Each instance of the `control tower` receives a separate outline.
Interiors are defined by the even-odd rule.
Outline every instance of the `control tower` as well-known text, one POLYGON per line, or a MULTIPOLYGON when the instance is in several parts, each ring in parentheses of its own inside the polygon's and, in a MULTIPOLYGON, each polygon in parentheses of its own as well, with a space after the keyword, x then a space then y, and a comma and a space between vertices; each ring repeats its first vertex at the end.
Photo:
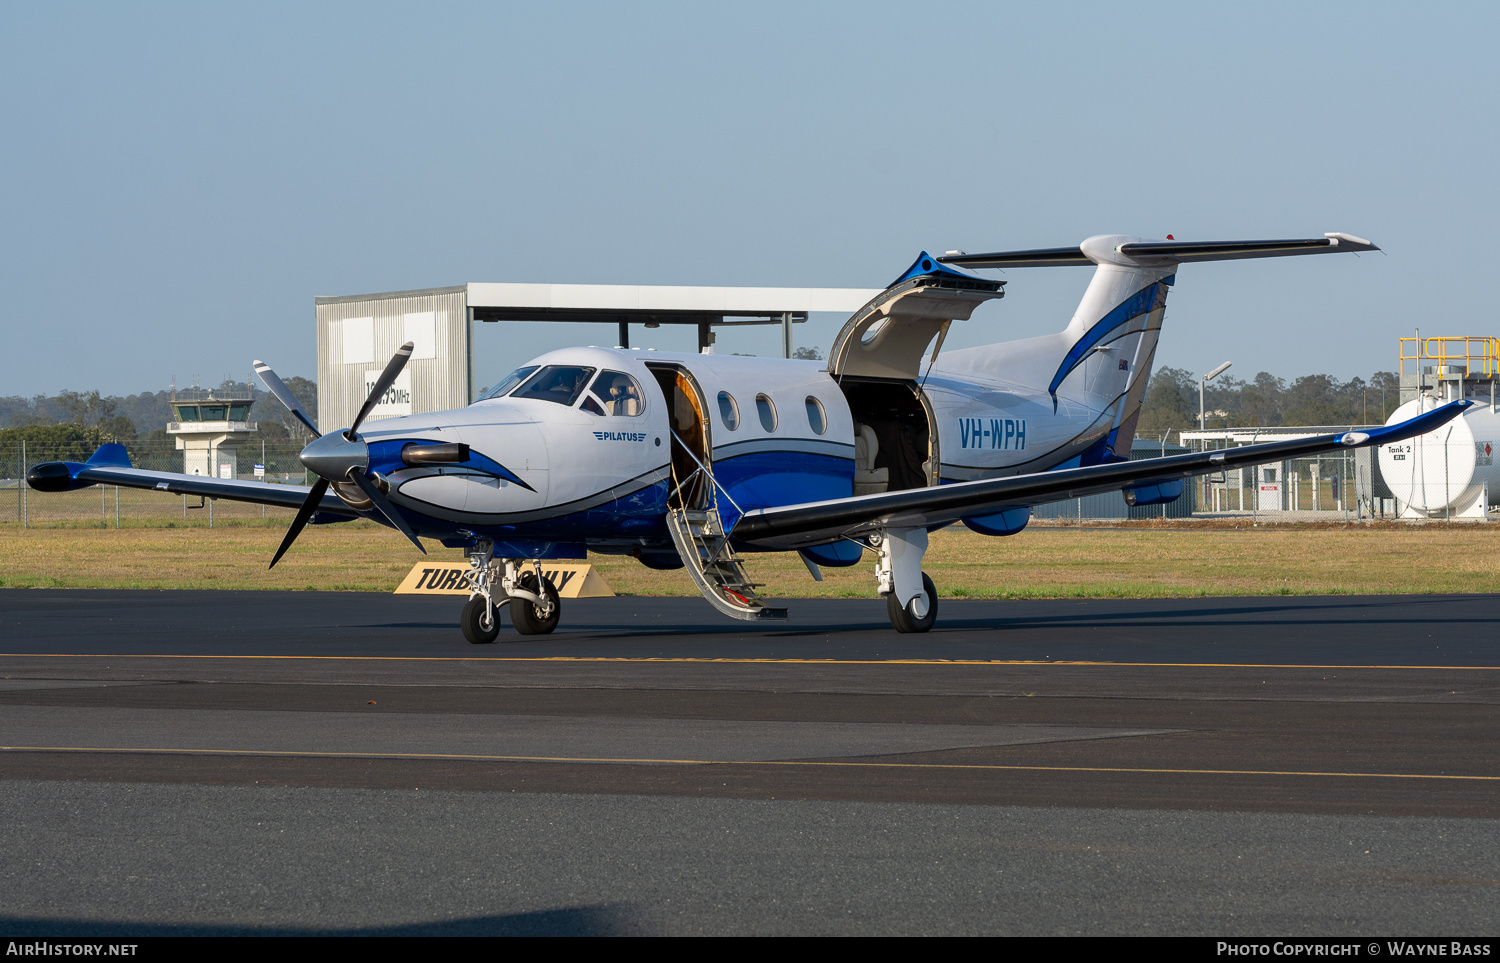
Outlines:
POLYGON ((238 471, 237 455, 239 446, 257 433, 258 425, 248 420, 253 401, 252 391, 248 386, 243 389, 209 389, 193 388, 173 391, 170 402, 175 419, 166 426, 167 433, 175 437, 177 450, 184 451, 184 474, 234 479, 238 471))

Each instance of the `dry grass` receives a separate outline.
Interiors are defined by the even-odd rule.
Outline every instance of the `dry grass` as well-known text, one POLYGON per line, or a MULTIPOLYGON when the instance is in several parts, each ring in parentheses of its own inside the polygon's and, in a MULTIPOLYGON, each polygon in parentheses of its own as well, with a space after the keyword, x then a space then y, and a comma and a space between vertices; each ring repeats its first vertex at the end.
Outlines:
MULTIPOLYGON (((945 598, 1153 597, 1290 594, 1471 593, 1500 590, 1500 528, 1484 525, 1231 526, 1227 525, 1134 523, 1117 527, 1033 527, 1007 539, 986 538, 958 528, 934 533, 925 566, 945 598)), ((0 585, 7 587, 392 590, 419 557, 400 535, 366 522, 310 527, 274 572, 265 568, 283 533, 284 520, 247 518, 213 528, 0 528, 0 585)), ((795 554, 748 555, 747 566, 771 597, 871 597, 875 589, 871 564, 824 570, 825 582, 814 583, 795 554)), ((695 591, 685 572, 652 572, 630 559, 596 555, 592 560, 616 593, 636 595, 692 595, 695 591)), ((459 552, 428 543, 434 557, 457 559, 459 552)))

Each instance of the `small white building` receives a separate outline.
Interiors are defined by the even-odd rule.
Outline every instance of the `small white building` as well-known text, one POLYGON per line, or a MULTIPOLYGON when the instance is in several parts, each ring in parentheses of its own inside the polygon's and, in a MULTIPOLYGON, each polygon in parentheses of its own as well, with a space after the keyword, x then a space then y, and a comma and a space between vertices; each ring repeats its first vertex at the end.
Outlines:
POLYGON ((248 388, 239 391, 192 388, 173 392, 170 403, 176 420, 168 423, 166 431, 175 438, 176 449, 184 452, 183 473, 225 478, 237 478, 239 446, 257 434, 258 424, 248 420, 254 397, 248 388))
MULTIPOLYGON (((1372 480, 1368 448, 1312 458, 1289 460, 1202 476, 1196 480, 1199 512, 1263 512, 1359 510, 1356 500, 1368 510, 1374 510, 1373 498, 1390 498, 1376 474, 1372 480)), ((1371 430, 1377 426, 1344 425, 1340 426, 1299 426, 1249 427, 1180 431, 1180 444, 1194 451, 1217 450, 1277 441, 1289 441, 1354 430, 1371 430)))

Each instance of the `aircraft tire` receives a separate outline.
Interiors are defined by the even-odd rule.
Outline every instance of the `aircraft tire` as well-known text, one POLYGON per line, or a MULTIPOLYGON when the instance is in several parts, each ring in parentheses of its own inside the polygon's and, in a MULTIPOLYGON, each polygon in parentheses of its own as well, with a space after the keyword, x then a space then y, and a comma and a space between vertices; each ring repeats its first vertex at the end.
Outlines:
POLYGON ((464 636, 470 644, 489 644, 495 642, 500 632, 500 610, 498 606, 494 611, 493 623, 486 629, 483 625, 486 609, 485 599, 480 596, 472 596, 462 610, 460 623, 464 636))
POLYGON ((543 619, 539 614, 535 605, 523 599, 512 597, 510 604, 512 622, 519 633, 527 635, 549 634, 557 627, 560 616, 560 596, 553 582, 544 576, 542 580, 543 589, 539 591, 536 587, 536 577, 534 573, 525 573, 520 580, 521 587, 546 597, 552 604, 552 611, 549 617, 543 619))
POLYGON ((905 607, 899 605, 894 593, 886 596, 888 616, 892 626, 898 633, 923 633, 928 631, 935 625, 938 607, 938 598, 934 584, 928 575, 922 573, 923 588, 929 600, 929 608, 924 618, 918 619, 910 611, 915 599, 905 607))

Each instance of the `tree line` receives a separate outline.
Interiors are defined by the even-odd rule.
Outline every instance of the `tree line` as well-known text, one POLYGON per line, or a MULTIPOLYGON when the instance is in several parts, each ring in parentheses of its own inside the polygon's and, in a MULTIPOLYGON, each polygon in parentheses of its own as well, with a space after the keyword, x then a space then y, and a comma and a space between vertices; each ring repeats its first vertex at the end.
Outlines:
MULTIPOLYGON (((24 440, 30 448, 61 451, 86 457, 100 444, 118 442, 130 449, 174 449, 175 442, 165 429, 176 417, 170 405, 171 390, 119 396, 103 396, 97 391, 83 392, 64 390, 55 395, 0 396, 0 452, 11 452, 24 440)), ((303 445, 312 437, 271 394, 251 384, 226 380, 214 390, 253 393, 250 421, 258 423, 261 439, 271 446, 303 445)), ((317 412, 317 383, 293 376, 285 381, 308 412, 317 412)))
MULTIPOLYGON (((1223 376, 1207 383, 1204 395, 1207 428, 1302 426, 1346 426, 1384 423, 1400 403, 1399 378, 1395 372, 1381 371, 1367 380, 1357 377, 1345 382, 1324 374, 1306 375, 1290 382, 1262 371, 1249 381, 1223 376)), ((1137 431, 1138 436, 1149 436, 1199 427, 1199 375, 1185 369, 1164 367, 1152 374, 1137 431)))
MULTIPOLYGON (((1262 371, 1249 381, 1223 376, 1208 383, 1205 395, 1208 427, 1336 426, 1383 423, 1399 404, 1399 378, 1394 372, 1377 372, 1368 380, 1357 377, 1345 382, 1324 374, 1302 376, 1290 382, 1262 371)), ((174 444, 164 427, 175 418, 170 406, 171 391, 147 392, 120 397, 68 390, 53 396, 0 396, 0 452, 14 449, 24 438, 31 447, 78 449, 85 456, 101 443, 117 441, 131 448, 172 448, 174 444)), ((1152 374, 1137 432, 1143 437, 1198 427, 1198 375, 1182 368, 1163 367, 1152 374)), ((254 399, 251 416, 267 445, 302 445, 311 436, 269 393, 251 384, 227 380, 217 387, 222 390, 251 391, 254 399)), ((317 412, 317 385, 309 379, 291 376, 286 382, 308 412, 317 412)), ((816 359, 822 354, 816 349, 798 348, 797 357, 816 359)))

